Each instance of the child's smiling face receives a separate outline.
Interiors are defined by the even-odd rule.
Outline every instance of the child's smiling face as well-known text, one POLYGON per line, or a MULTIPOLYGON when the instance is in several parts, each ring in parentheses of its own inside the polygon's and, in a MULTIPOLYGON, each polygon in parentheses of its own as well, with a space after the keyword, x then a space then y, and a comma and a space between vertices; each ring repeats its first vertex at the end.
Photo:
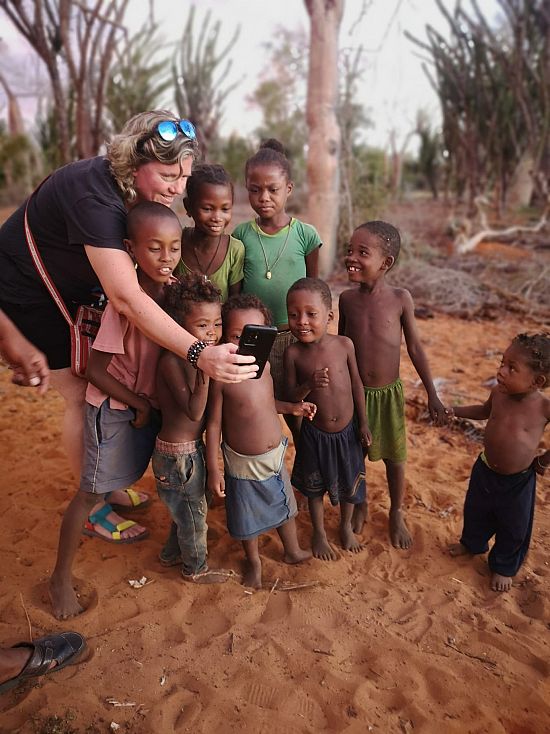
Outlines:
POLYGON ((234 344, 238 346, 240 337, 245 325, 249 324, 262 325, 266 324, 264 315, 260 310, 252 308, 253 309, 235 309, 228 312, 223 327, 225 342, 234 344))
POLYGON ((222 331, 221 304, 213 302, 198 302, 192 304, 183 317, 181 325, 194 336, 198 339, 205 342, 210 345, 216 345, 221 337, 222 331))
POLYGON ((186 210, 195 222, 195 228, 208 236, 220 236, 231 221, 232 214, 233 198, 231 187, 225 184, 202 183, 196 195, 196 201, 185 199, 186 210))
POLYGON ((147 217, 140 223, 139 234, 132 239, 125 240, 128 250, 138 265, 142 273, 155 283, 168 283, 172 274, 180 258, 181 252, 181 227, 176 217, 147 217))
POLYGON ((501 392, 511 395, 519 395, 534 391, 538 387, 537 380, 537 375, 528 362, 528 358, 524 349, 519 345, 512 343, 506 350, 503 355, 497 374, 498 387, 501 392))
POLYGON ((323 301, 321 294, 317 291, 303 289, 289 292, 287 299, 288 323, 293 336, 303 343, 313 343, 319 341, 327 332, 328 323, 333 319, 333 313, 323 301))
POLYGON ((373 283, 391 268, 395 258, 385 254, 379 237, 365 228, 358 228, 353 232, 344 261, 350 282, 367 283, 373 283))

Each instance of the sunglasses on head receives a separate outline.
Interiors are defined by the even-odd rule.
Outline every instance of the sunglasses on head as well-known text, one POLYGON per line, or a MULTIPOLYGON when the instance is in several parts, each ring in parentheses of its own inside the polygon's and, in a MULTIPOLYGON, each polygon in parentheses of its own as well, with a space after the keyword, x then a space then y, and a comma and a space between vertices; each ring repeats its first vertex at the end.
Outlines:
POLYGON ((185 137, 191 140, 196 139, 196 131, 194 125, 188 120, 183 119, 177 122, 170 120, 166 120, 159 122, 155 129, 151 132, 147 134, 139 141, 138 146, 142 146, 144 142, 150 139, 157 133, 161 139, 167 142, 170 142, 174 140, 180 131, 185 137))

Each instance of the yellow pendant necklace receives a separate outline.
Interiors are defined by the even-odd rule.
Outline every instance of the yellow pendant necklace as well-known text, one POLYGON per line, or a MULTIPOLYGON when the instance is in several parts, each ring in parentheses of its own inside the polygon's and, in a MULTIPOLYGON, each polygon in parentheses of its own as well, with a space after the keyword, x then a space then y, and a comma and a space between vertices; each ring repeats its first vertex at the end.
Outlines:
POLYGON ((259 220, 257 218, 256 222, 257 226, 256 233, 261 247, 265 262, 266 270, 265 276, 268 280, 272 278, 272 273, 283 255, 287 245, 289 237, 292 221, 292 216, 287 226, 288 227, 286 236, 283 245, 271 266, 269 264, 266 251, 260 232, 259 220))

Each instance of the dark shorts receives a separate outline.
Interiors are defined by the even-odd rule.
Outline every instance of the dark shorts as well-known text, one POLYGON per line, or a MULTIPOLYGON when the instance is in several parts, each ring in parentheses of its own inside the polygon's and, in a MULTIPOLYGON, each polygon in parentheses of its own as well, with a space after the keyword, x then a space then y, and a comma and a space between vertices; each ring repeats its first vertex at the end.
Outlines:
POLYGON ((511 577, 516 574, 524 560, 529 547, 533 523, 536 485, 536 474, 533 468, 511 475, 503 475, 494 471, 479 457, 473 467, 464 506, 464 523, 461 542, 472 554, 487 553, 489 540, 495 535, 495 541, 488 557, 488 563, 491 570, 496 573, 511 577))
POLYGON ((308 498, 318 498, 328 493, 332 506, 343 502, 358 504, 364 502, 366 495, 365 468, 362 449, 357 429, 353 421, 340 431, 335 433, 326 432, 316 427, 309 420, 303 420, 291 480, 294 487, 308 498))
POLYGON ((108 398, 98 408, 87 403, 84 427, 84 448, 80 489, 87 492, 102 494, 128 487, 142 477, 147 468, 153 452, 156 436, 160 427, 159 411, 151 411, 151 419, 147 426, 137 429, 132 426, 130 422, 136 416, 132 409, 120 410, 110 408, 108 398))

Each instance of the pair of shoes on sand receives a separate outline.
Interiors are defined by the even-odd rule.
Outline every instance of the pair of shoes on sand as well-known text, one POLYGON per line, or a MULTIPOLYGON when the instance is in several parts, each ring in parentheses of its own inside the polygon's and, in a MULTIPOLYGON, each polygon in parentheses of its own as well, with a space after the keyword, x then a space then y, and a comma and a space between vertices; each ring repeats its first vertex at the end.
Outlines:
POLYGON ((86 642, 83 636, 75 632, 64 632, 41 637, 30 643, 24 642, 16 644, 14 648, 29 648, 32 652, 30 657, 18 675, 0 684, 0 694, 6 692, 26 680, 56 672, 76 662, 86 648, 86 642), (52 662, 56 663, 52 668, 52 662))
MULTIPOLYGON (((106 503, 96 512, 90 515, 84 525, 83 534, 92 537, 97 537, 105 541, 120 544, 128 544, 140 541, 148 537, 149 531, 145 530, 138 535, 124 538, 121 535, 122 532, 136 525, 135 521, 125 520, 116 524, 110 521, 107 517, 111 512, 121 510, 126 512, 144 508, 151 504, 150 498, 142 500, 139 494, 131 488, 122 490, 130 500, 130 504, 106 503), (96 524, 100 526, 110 534, 108 536, 98 532, 95 528, 96 524)), ((103 496, 107 500, 111 492, 103 496)))

